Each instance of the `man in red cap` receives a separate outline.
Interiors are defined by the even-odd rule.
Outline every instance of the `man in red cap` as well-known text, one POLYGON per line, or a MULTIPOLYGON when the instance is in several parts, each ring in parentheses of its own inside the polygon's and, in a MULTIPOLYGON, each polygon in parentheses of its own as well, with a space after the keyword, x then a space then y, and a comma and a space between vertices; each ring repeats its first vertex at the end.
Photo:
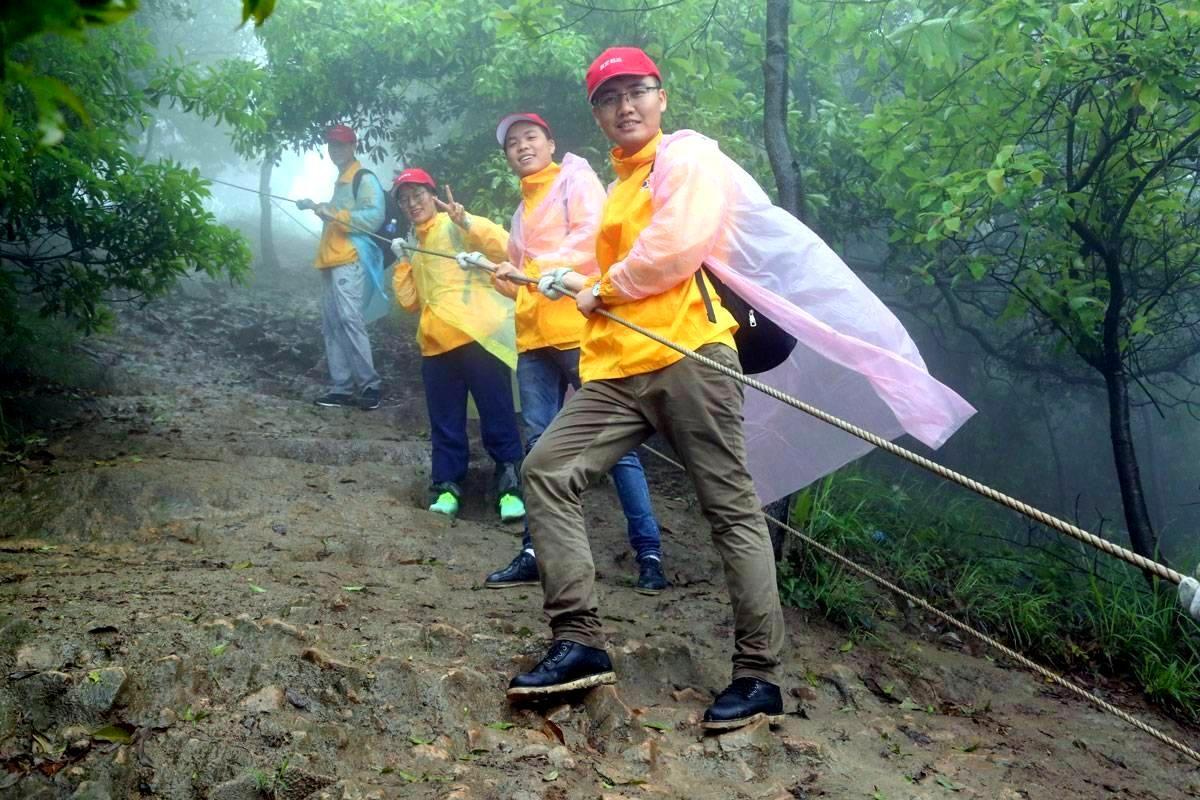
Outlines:
POLYGON ((731 599, 735 630, 732 682, 705 713, 704 728, 731 729, 764 717, 776 723, 783 715, 779 669, 784 630, 771 543, 746 460, 742 418, 743 390, 738 382, 593 312, 602 307, 736 370, 741 369, 732 335, 738 326, 699 267, 725 222, 723 201, 729 185, 726 172, 701 149, 677 151, 670 164, 660 162, 655 180, 670 190, 669 207, 651 200, 650 180, 663 138, 660 123, 668 101, 657 65, 638 48, 616 47, 601 53, 586 73, 587 94, 596 122, 614 146, 610 154, 617 177, 603 210, 596 246, 600 275, 561 274, 552 281, 576 293, 576 305, 588 319, 582 336, 580 370, 583 385, 526 457, 523 473, 530 524, 554 640, 542 663, 510 681, 509 698, 541 695, 615 682, 615 675, 606 651, 594 582, 595 576, 579 495, 623 455, 655 432, 666 438, 688 470, 723 563, 731 599))
POLYGON ((319 205, 308 199, 297 201, 297 207, 313 211, 325 222, 314 266, 322 272, 323 290, 321 305, 323 337, 331 384, 329 391, 315 401, 317 405, 329 407, 347 406, 370 410, 379 407, 381 380, 373 365, 373 358, 363 313, 365 303, 372 291, 382 292, 382 257, 365 232, 375 231, 383 221, 385 213, 385 195, 377 177, 355 159, 356 134, 349 126, 335 125, 326 131, 327 148, 330 159, 339 171, 331 200, 319 205))

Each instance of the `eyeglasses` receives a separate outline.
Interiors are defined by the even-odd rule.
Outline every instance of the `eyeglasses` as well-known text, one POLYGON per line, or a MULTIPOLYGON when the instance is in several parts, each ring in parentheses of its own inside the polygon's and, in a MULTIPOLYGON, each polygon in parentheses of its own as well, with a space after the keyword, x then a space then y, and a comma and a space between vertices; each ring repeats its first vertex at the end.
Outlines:
POLYGON ((620 106, 626 97, 633 104, 638 104, 653 93, 661 89, 661 84, 657 85, 637 85, 623 92, 612 91, 599 94, 592 99, 593 106, 609 111, 613 110, 620 106))

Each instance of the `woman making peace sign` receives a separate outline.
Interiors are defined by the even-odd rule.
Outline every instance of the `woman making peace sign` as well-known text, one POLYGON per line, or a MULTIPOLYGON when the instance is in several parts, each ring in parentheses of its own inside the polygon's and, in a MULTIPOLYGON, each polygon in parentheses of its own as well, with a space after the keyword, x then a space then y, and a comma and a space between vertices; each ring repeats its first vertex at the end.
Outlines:
MULTIPOLYGON (((398 259, 392 280, 396 300, 406 311, 421 313, 417 337, 422 356, 422 374, 431 429, 432 465, 429 510, 452 516, 458 511, 469 460, 469 443, 466 429, 467 397, 469 392, 479 412, 483 444, 495 463, 496 496, 502 521, 518 521, 526 516, 519 483, 519 465, 523 452, 512 400, 511 375, 516 359, 513 301, 494 292, 488 274, 476 268, 459 266, 454 261, 411 250, 409 243, 397 239, 392 245, 398 259)), ((423 170, 410 167, 396 176, 392 191, 400 207, 412 223, 416 247, 444 253, 479 251, 490 260, 501 261, 507 257, 508 235, 502 227, 486 219, 469 215, 447 187, 445 202, 437 197, 435 181, 423 170)))

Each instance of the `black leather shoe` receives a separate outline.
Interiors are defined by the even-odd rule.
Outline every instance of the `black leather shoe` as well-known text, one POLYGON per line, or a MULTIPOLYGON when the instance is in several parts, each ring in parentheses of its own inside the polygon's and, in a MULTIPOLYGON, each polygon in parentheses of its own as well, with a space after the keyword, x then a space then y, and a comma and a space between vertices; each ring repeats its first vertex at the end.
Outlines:
POLYGON ((573 691, 617 682, 607 651, 564 640, 555 640, 543 660, 530 672, 518 674, 511 680, 507 693, 509 699, 573 691))
POLYGON ((507 567, 489 574, 484 582, 486 587, 495 589, 537 584, 540 583, 539 573, 535 557, 523 549, 507 567))
POLYGON ((741 727, 765 717, 771 725, 781 724, 783 717, 783 709, 780 688, 774 684, 754 678, 745 677, 734 679, 730 686, 720 693, 712 705, 706 710, 701 727, 708 730, 727 730, 741 727))
POLYGON ((640 563, 639 577, 635 588, 636 592, 646 595, 658 595, 669 586, 661 567, 661 561, 656 558, 645 558, 640 563))

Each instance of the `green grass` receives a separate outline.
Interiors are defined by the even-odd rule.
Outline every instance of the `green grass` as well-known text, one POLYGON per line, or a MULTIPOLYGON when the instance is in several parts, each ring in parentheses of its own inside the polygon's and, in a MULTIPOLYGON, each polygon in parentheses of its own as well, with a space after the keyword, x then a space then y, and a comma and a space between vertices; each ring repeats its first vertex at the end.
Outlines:
MULTIPOLYGON (((1090 670, 1136 682, 1149 699, 1181 718, 1200 722, 1200 626, 1180 611, 1171 585, 1151 587, 1135 569, 1068 540, 1033 531, 1007 511, 951 487, 930 489, 891 483, 857 470, 845 470, 799 492, 792 505, 791 524, 840 553, 896 582, 907 590, 1041 662, 1066 670, 1090 670)), ((799 543, 791 543, 779 571, 779 586, 784 603, 820 614, 858 636, 870 635, 880 621, 899 617, 896 597, 799 543)))

